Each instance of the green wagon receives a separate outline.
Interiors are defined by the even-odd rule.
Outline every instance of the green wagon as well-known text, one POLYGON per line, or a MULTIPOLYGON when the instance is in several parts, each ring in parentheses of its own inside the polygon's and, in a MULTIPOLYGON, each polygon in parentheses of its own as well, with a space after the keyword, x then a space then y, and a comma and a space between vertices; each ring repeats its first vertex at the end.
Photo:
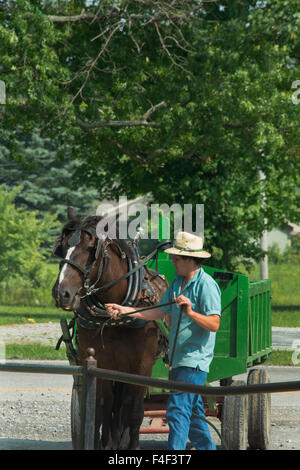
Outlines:
MULTIPOLYGON (((271 354, 272 337, 271 320, 271 280, 250 281, 248 276, 217 269, 203 265, 204 270, 215 279, 219 286, 222 294, 222 313, 220 327, 217 333, 214 357, 207 380, 208 384, 219 380, 221 385, 241 385, 241 381, 231 379, 236 375, 247 373, 247 382, 252 384, 270 382, 266 368, 251 368, 258 364, 262 364, 271 354)), ((205 404, 207 416, 217 416, 221 421, 222 435, 229 449, 246 449, 248 445, 252 448, 263 449, 268 448, 270 427, 270 395, 266 394, 259 395, 227 396, 205 404)), ((145 402, 145 415, 156 419, 163 415, 169 391, 151 388, 145 402)), ((160 250, 158 254, 158 270, 171 282, 175 275, 175 269, 167 254, 160 250)), ((168 379, 168 369, 162 359, 158 359, 153 368, 152 377, 168 379)), ((166 427, 157 425, 157 420, 156 424, 148 429, 142 429, 141 432, 168 432, 166 427)), ((148 263, 148 268, 155 268, 154 261, 148 263)))

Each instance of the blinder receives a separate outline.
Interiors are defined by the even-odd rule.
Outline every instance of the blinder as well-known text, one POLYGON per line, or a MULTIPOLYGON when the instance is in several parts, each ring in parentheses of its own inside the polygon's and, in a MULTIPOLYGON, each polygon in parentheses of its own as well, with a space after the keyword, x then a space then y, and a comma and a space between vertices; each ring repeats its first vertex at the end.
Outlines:
MULTIPOLYGON (((99 255, 102 244, 98 238, 97 246, 98 247, 94 247, 95 251, 94 260, 90 266, 83 267, 71 260, 66 259, 63 254, 63 246, 62 242, 64 238, 63 234, 61 234, 56 241, 54 245, 52 253, 56 256, 62 258, 60 265, 61 270, 64 264, 68 264, 83 274, 84 282, 84 287, 88 287, 89 283, 89 275, 92 268, 93 264, 97 259, 99 255)), ((85 227, 77 226, 71 229, 72 234, 69 239, 67 243, 70 248, 76 246, 80 243, 81 237, 81 233, 82 231, 87 233, 93 237, 97 238, 96 231, 93 227, 85 227)), ((108 254, 104 248, 104 258, 108 254)), ((101 264, 103 264, 103 260, 101 264)))
MULTIPOLYGON (((74 232, 71 236, 68 241, 68 246, 72 247, 77 245, 80 243, 81 237, 81 233, 82 231, 86 232, 92 236, 96 237, 96 230, 93 228, 86 228, 76 227, 71 231, 74 232)), ((64 236, 60 235, 55 242, 54 245, 52 252, 53 255, 62 258, 64 258, 63 253, 63 244, 62 246, 63 237, 64 236)), ((100 244, 98 240, 98 242, 98 247, 100 244)))
POLYGON ((63 258, 63 253, 62 240, 62 236, 59 236, 55 242, 55 243, 53 247, 52 253, 53 255, 58 257, 63 258))
POLYGON ((68 241, 68 245, 71 247, 75 246, 79 244, 81 239, 81 231, 80 229, 76 229, 69 239, 68 241))

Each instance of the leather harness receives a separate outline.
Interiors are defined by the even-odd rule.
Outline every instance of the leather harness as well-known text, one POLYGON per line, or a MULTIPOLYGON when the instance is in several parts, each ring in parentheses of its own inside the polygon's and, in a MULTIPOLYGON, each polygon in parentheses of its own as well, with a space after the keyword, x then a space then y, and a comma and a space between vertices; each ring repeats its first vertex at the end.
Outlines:
MULTIPOLYGON (((121 248, 117 241, 107 238, 102 241, 98 238, 97 246, 93 263, 87 267, 83 267, 71 260, 63 258, 60 264, 60 271, 66 262, 83 275, 83 287, 84 293, 81 297, 81 301, 80 308, 74 312, 76 318, 81 326, 88 329, 102 328, 105 326, 143 327, 148 321, 134 318, 118 319, 113 319, 108 315, 104 306, 95 294, 98 292, 103 291, 123 280, 129 278, 128 286, 126 294, 121 305, 136 306, 141 299, 139 294, 143 293, 142 297, 143 303, 151 305, 159 301, 158 294, 149 281, 146 264, 151 259, 157 257, 158 250, 170 246, 171 242, 169 240, 158 243, 154 250, 146 257, 140 258, 136 244, 132 242, 127 241, 127 245, 130 249, 132 257, 132 261, 121 248), (107 249, 112 242, 117 246, 120 253, 120 257, 124 259, 127 258, 128 272, 122 276, 106 284, 97 287, 105 269, 106 262, 109 257, 107 249), (89 276, 100 254, 101 258, 96 281, 92 285, 89 276)), ((97 238, 95 227, 85 227, 78 225, 72 229, 72 234, 68 241, 68 246, 74 246, 80 243, 81 236, 81 232, 84 231, 97 238)), ((53 249, 53 254, 62 257, 63 248, 61 235, 57 241, 53 249)), ((164 279, 166 278, 156 270, 154 277, 159 276, 164 279)))

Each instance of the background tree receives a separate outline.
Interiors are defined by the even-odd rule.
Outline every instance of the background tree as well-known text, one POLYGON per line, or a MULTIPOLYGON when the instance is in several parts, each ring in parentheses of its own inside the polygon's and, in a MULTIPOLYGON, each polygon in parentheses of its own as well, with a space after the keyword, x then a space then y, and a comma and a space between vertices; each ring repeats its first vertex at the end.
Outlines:
POLYGON ((72 175, 81 166, 79 161, 70 157, 70 150, 65 145, 63 149, 57 149, 52 141, 48 138, 42 138, 36 129, 30 136, 25 137, 20 133, 17 149, 14 154, 10 153, 5 144, 5 140, 0 141, 0 185, 7 190, 16 186, 21 187, 15 197, 15 206, 37 211, 42 215, 47 213, 56 214, 61 222, 65 222, 67 207, 71 206, 80 213, 86 213, 95 209, 97 200, 97 189, 85 187, 84 180, 76 186, 72 175))
POLYGON ((295 190, 299 185, 299 107, 292 103, 292 83, 298 79, 300 24, 297 0, 249 1, 182 1, 128 0, 97 2, 53 2, 16 0, 2 3, 0 37, 3 60, 0 76, 9 85, 3 132, 9 132, 9 149, 13 151, 15 140, 15 126, 20 123, 29 133, 39 121, 44 132, 59 144, 70 141, 73 154, 84 162, 76 177, 87 185, 97 187, 100 197, 116 197, 125 193, 128 198, 151 192, 155 202, 205 203, 205 246, 217 248, 222 257, 211 261, 228 269, 234 269, 240 260, 257 259, 261 253, 257 241, 264 227, 263 220, 267 216, 269 229, 284 222, 285 218, 297 222, 299 218, 299 195, 295 190), (257 173, 260 167, 267 179, 259 185, 257 173), (265 209, 261 208, 261 191, 266 195, 265 209))
POLYGON ((6 192, 0 185, 0 224, 1 228, 0 233, 0 283, 8 283, 10 279, 22 281, 28 280, 33 287, 39 287, 43 277, 42 272, 43 266, 41 261, 45 260, 48 254, 41 246, 47 241, 47 232, 57 224, 56 217, 49 214, 45 215, 42 219, 37 217, 37 213, 33 211, 28 211, 21 208, 17 208, 14 204, 14 200, 18 192, 18 188, 6 192))

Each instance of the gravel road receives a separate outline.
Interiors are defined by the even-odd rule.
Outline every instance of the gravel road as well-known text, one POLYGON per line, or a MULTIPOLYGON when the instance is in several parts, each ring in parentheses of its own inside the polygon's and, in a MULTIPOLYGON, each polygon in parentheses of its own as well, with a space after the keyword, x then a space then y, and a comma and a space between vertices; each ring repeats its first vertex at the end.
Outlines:
MULTIPOLYGON (((71 449, 70 420, 71 383, 54 390, 53 384, 45 385, 45 379, 40 379, 39 385, 35 389, 34 394, 32 389, 26 389, 26 383, 17 389, 0 379, 0 450, 9 449, 52 450, 71 449)), ((299 417, 300 393, 293 394, 272 394, 271 438, 270 449, 275 450, 289 450, 300 449, 300 422, 299 417)), ((60 327, 57 323, 50 322, 45 324, 19 325, 0 327, 0 343, 19 342, 19 343, 38 342, 54 345, 61 334, 60 327)), ((141 449, 161 450, 167 449, 167 435, 141 435, 141 449)), ((212 437, 218 448, 221 443, 215 431, 211 430, 212 437)), ((211 421, 220 429, 220 422, 213 417, 211 421)), ((299 368, 290 368, 294 375, 299 368)), ((289 377, 288 380, 297 380, 299 379, 289 377)), ((289 368, 276 368, 286 370, 289 368)), ((37 376, 42 376, 38 374, 31 374, 37 376)), ((146 421, 143 426, 147 425, 146 421)))
MULTIPOLYGON (((0 393, 0 450, 71 450, 70 417, 70 411, 71 391, 61 389, 57 392, 50 388, 47 390, 22 390, 11 392, 12 398, 7 400, 6 395, 0 393)), ((272 394, 270 450, 300 450, 300 429, 299 410, 300 394, 285 397, 293 404, 294 398, 298 398, 293 405, 282 405, 278 399, 278 394, 272 394)), ((140 436, 140 443, 141 449, 154 450, 167 450, 167 434, 145 434, 140 436)), ((218 435, 211 428, 211 435, 218 448, 220 448, 220 441, 218 435)), ((220 422, 215 418, 209 418, 214 425, 220 430, 220 422)), ((147 427, 146 419, 142 427, 147 427)))
MULTIPOLYGON (((49 323, 19 324, 5 326, 0 326, 0 342, 11 343, 15 342, 24 344, 29 343, 40 343, 44 344, 55 345, 58 339, 61 335, 61 331, 60 324, 56 322, 47 322, 49 323)), ((300 347, 300 328, 286 328, 272 327, 272 344, 275 349, 291 349, 300 347)))

